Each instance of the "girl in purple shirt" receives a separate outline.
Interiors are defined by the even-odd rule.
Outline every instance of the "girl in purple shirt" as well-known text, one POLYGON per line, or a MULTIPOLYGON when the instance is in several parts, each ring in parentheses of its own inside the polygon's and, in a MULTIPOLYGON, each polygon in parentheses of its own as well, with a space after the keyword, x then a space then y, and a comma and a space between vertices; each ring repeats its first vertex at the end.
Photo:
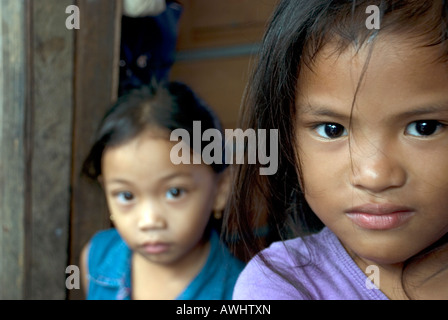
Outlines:
POLYGON ((240 128, 279 129, 278 170, 275 175, 258 175, 261 164, 242 164, 236 168, 234 189, 227 217, 227 233, 240 240, 235 243, 242 257, 250 262, 240 276, 234 291, 234 299, 448 299, 448 293, 448 127, 448 5, 447 1, 375 0, 363 1, 285 0, 279 3, 265 34, 258 61, 245 96, 240 128), (260 238, 260 221, 265 222, 266 233, 260 238))

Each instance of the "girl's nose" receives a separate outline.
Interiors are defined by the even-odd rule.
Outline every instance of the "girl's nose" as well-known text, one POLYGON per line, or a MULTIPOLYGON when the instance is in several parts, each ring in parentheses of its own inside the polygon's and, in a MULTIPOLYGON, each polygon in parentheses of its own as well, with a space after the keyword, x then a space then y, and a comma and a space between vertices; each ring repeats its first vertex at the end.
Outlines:
POLYGON ((161 212, 154 206, 148 205, 144 205, 141 209, 139 213, 138 222, 138 228, 142 230, 162 229, 166 227, 166 221, 161 212))
POLYGON ((401 154, 396 150, 392 150, 385 148, 379 148, 375 147, 368 150, 359 149, 352 153, 352 184, 357 188, 373 193, 379 193, 391 189, 400 188, 406 183, 407 177, 407 173, 404 166, 405 160, 401 154))

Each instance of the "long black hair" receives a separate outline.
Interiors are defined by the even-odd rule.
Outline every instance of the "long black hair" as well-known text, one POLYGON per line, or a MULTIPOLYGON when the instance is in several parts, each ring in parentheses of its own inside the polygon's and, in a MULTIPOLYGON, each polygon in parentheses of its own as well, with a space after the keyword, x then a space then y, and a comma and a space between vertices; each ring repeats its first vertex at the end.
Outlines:
POLYGON ((309 207, 304 196, 300 160, 298 153, 295 132, 296 109, 295 104, 297 94, 300 89, 297 85, 301 69, 305 65, 312 69, 315 58, 323 47, 330 41, 336 44, 337 51, 342 52, 350 45, 355 44, 359 49, 364 44, 374 41, 379 33, 397 34, 414 37, 424 46, 440 46, 440 59, 448 60, 448 0, 281 0, 269 21, 258 56, 258 60, 248 84, 242 104, 239 126, 244 129, 249 128, 278 129, 279 145, 278 173, 270 176, 262 176, 258 174, 259 164, 244 164, 232 167, 234 174, 234 183, 230 201, 225 217, 225 233, 236 253, 244 260, 249 259, 273 242, 316 232, 322 229, 324 225, 309 207), (379 30, 366 28, 366 8, 372 4, 379 8, 381 25, 379 30), (264 226, 263 232, 260 238, 260 226, 264 226))
MULTIPOLYGON (((161 82, 135 89, 120 97, 105 114, 96 132, 91 149, 83 164, 82 173, 95 181, 102 173, 101 168, 101 159, 106 148, 119 145, 129 141, 148 129, 160 129, 167 132, 167 138, 174 129, 185 129, 192 138, 194 121, 201 121, 201 134, 208 129, 218 129, 222 134, 222 127, 217 115, 192 89, 182 82, 161 82)), ((214 163, 210 164, 215 173, 221 173, 227 167, 223 160, 222 163, 214 163)), ((201 150, 194 150, 200 153, 205 144, 202 140, 201 150)), ((193 139, 190 139, 191 151, 193 139)), ((223 147, 223 157, 225 151, 223 147)))

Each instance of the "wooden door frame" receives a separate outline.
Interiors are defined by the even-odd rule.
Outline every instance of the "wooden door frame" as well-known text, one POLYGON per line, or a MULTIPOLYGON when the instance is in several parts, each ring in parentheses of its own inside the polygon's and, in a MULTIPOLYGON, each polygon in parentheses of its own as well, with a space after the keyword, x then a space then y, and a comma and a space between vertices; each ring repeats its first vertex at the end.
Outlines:
MULTIPOLYGON (((109 216, 103 192, 98 184, 90 181, 81 175, 82 164, 89 150, 92 139, 100 120, 113 101, 117 98, 119 75, 119 59, 120 53, 122 1, 100 0, 78 0, 77 4, 81 13, 81 28, 76 32, 75 51, 75 79, 74 112, 72 154, 72 187, 70 233, 70 257, 69 264, 79 266, 81 250, 95 232, 105 228, 110 227, 109 216)), ((81 290, 69 290, 68 299, 81 299, 85 297, 81 290)))

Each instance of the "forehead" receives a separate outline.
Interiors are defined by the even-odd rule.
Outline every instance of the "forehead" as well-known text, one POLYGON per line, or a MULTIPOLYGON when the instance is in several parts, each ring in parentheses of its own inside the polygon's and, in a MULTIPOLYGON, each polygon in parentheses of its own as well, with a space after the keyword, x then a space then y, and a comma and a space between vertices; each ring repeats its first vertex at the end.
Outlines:
POLYGON ((102 161, 102 169, 104 174, 116 173, 123 171, 142 171, 142 169, 147 170, 151 166, 162 164, 169 164, 169 153, 172 146, 168 140, 162 137, 155 135, 151 132, 146 132, 119 145, 106 148, 103 154, 102 161))
POLYGON ((448 64, 440 61, 440 47, 436 46, 428 47, 421 47, 418 42, 404 41, 397 36, 383 36, 357 50, 354 46, 350 46, 341 52, 337 50, 337 45, 328 44, 320 51, 311 65, 301 67, 297 87, 298 99, 302 104, 304 100, 317 98, 322 99, 340 100, 344 102, 353 101, 356 92, 356 97, 381 100, 386 98, 394 100, 402 99, 406 97, 438 94, 448 89, 448 64))
POLYGON ((127 180, 149 185, 156 183, 167 177, 189 177, 195 179, 204 179, 204 177, 213 176, 213 171, 207 164, 174 164, 171 159, 171 151, 177 142, 170 141, 165 132, 150 130, 144 132, 136 137, 120 145, 107 148, 104 153, 102 159, 102 168, 103 174, 106 180, 113 179, 118 177, 127 180))

